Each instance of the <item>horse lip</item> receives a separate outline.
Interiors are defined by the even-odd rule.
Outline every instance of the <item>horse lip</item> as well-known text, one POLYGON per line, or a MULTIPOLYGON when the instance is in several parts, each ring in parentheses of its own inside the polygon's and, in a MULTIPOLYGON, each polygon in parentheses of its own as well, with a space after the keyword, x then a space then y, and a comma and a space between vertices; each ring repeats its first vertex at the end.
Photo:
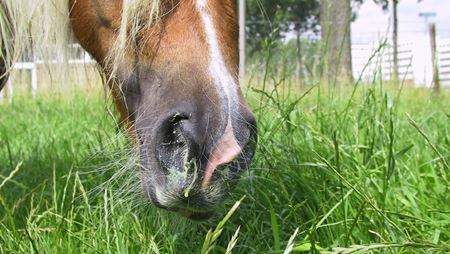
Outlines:
MULTIPOLYGON (((210 218, 214 215, 216 209, 212 206, 206 207, 192 206, 186 205, 188 206, 180 205, 172 207, 168 207, 161 204, 156 200, 152 199, 153 204, 157 207, 169 211, 174 212, 186 218, 196 221, 202 221, 206 220, 210 218)), ((186 202, 181 201, 184 203, 186 202)))

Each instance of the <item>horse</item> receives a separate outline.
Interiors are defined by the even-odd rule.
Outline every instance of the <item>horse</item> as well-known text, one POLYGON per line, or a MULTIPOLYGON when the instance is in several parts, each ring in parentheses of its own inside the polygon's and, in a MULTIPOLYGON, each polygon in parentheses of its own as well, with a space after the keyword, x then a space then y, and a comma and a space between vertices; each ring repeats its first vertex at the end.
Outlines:
MULTIPOLYGON (((59 27, 52 37, 50 32, 44 33, 46 37, 53 38, 52 42, 57 43, 63 27, 67 28, 75 39, 96 61, 112 96, 122 121, 128 126, 130 137, 139 151, 140 185, 148 201, 157 207, 172 211, 191 219, 200 220, 209 218, 225 200, 238 181, 243 171, 248 168, 253 157, 257 141, 256 121, 242 93, 237 75, 239 58, 237 8, 235 0, 70 0, 63 1, 41 0, 39 8, 54 8, 63 21, 53 21, 59 27)), ((17 21, 20 17, 17 13, 21 11, 19 3, 39 5, 23 0, 2 0, 3 12, 9 13, 15 36, 11 47, 16 51, 21 41, 20 34, 24 30, 17 21)), ((41 35, 40 28, 50 30, 52 25, 30 29, 41 35)), ((34 35, 36 41, 32 43, 34 47, 43 43, 41 37, 34 35)), ((1 75, 6 75, 3 67, 1 75)), ((45 15, 46 19, 53 18, 45 15)))

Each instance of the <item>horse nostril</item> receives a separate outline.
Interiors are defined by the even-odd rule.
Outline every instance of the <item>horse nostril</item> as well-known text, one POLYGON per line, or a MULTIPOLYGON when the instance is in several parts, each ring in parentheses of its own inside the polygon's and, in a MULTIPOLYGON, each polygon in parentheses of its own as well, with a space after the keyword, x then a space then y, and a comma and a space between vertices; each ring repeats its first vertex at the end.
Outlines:
POLYGON ((184 164, 189 158, 189 141, 186 136, 183 132, 183 122, 189 120, 189 115, 184 113, 178 113, 173 114, 168 118, 164 121, 161 127, 161 139, 160 144, 157 148, 158 158, 162 165, 165 170, 172 171, 183 171, 185 166, 184 164))
POLYGON ((169 121, 172 125, 176 125, 180 123, 181 121, 185 120, 189 120, 190 116, 189 114, 185 113, 176 112, 176 113, 172 115, 169 119, 169 121))

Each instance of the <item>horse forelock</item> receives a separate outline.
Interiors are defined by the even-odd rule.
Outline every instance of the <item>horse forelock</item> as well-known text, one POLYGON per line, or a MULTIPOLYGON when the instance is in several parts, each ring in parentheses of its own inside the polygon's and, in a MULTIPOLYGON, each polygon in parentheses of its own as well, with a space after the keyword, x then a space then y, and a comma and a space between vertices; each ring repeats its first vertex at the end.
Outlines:
POLYGON ((137 45, 143 35, 143 32, 146 31, 153 26, 158 23, 161 17, 163 0, 123 0, 121 14, 120 26, 118 29, 117 37, 114 46, 110 49, 109 54, 105 62, 109 66, 111 77, 115 75, 120 67, 124 62, 127 52, 135 52, 138 50, 137 45))
POLYGON ((52 75, 58 80, 63 80, 67 73, 67 57, 69 54, 69 47, 67 46, 70 42, 71 36, 68 5, 66 1, 44 0, 35 1, 25 0, 0 0, 0 36, 2 50, 7 52, 0 57, 12 66, 19 61, 32 61, 38 59, 45 63, 48 63, 55 59, 61 62, 61 64, 52 66, 52 75), (20 59, 24 55, 29 57, 26 59, 20 59), (31 57, 35 59, 27 59, 31 57))

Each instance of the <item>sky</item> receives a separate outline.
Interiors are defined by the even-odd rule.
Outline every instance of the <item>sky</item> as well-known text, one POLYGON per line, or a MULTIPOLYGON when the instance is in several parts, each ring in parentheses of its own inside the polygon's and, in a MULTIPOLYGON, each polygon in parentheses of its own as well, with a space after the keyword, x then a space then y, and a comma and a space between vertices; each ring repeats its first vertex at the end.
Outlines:
MULTIPOLYGON (((431 86, 433 78, 433 60, 431 52, 431 43, 429 31, 430 23, 436 23, 437 29, 437 36, 438 52, 444 52, 450 50, 450 0, 424 0, 420 3, 416 0, 400 0, 398 8, 399 30, 399 58, 404 60, 399 62, 399 66, 407 67, 410 72, 415 84, 431 86), (424 18, 419 16, 419 13, 435 13, 436 17, 428 19, 428 24, 424 18)), ((387 12, 382 10, 381 7, 375 4, 371 0, 367 0, 364 4, 357 9, 352 9, 357 15, 356 21, 352 23, 352 54, 354 67, 354 71, 358 74, 363 69, 372 53, 384 39, 392 39, 392 19, 391 8, 387 12)), ((391 61, 388 53, 382 63, 384 67, 390 68, 391 61)), ((400 72, 407 69, 400 69, 400 72)), ((438 57, 442 57, 440 53, 438 57)))
MULTIPOLYGON (((424 0, 419 3, 415 0, 400 0, 398 8, 399 14, 399 28, 400 38, 409 39, 413 38, 418 35, 427 33, 427 26, 423 17, 419 17, 419 12, 435 12, 437 17, 429 19, 429 22, 436 22, 439 36, 447 38, 450 38, 450 0, 424 0)), ((369 43, 382 37, 391 36, 390 30, 392 26, 390 24, 392 20, 390 11, 386 12, 381 9, 381 7, 369 0, 357 9, 353 9, 357 14, 357 19, 352 25, 352 39, 353 43, 369 43)))

